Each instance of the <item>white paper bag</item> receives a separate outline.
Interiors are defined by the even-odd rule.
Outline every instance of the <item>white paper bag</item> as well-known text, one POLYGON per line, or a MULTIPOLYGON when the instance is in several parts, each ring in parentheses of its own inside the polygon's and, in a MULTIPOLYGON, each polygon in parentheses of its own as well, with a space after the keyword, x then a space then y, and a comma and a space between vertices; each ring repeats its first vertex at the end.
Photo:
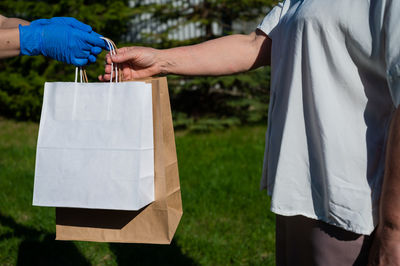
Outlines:
POLYGON ((138 210, 154 201, 154 154, 153 131, 152 96, 152 85, 143 82, 105 83, 90 83, 56 82, 45 84, 45 91, 38 139, 35 176, 33 205, 40 206, 87 208, 96 209, 138 210))

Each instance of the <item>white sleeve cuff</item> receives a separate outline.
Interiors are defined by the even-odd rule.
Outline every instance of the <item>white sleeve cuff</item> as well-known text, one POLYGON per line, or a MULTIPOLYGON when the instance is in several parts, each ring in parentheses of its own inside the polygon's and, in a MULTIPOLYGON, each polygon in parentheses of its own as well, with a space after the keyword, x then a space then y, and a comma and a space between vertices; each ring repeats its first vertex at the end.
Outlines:
POLYGON ((283 4, 281 3, 279 3, 272 9, 258 26, 257 28, 262 31, 269 36, 271 32, 279 22, 280 18, 282 14, 283 4))

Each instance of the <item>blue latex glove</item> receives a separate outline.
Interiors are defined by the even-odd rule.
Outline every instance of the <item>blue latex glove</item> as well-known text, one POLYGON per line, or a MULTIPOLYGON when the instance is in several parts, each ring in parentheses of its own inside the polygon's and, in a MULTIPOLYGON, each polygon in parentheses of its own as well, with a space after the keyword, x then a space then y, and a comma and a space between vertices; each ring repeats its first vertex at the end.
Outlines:
POLYGON ((56 24, 62 24, 70 26, 74 28, 79 29, 85 31, 89 33, 92 32, 92 27, 72 17, 52 17, 54 18, 46 19, 39 19, 31 22, 30 25, 37 25, 56 24))
POLYGON ((26 26, 19 25, 20 35, 20 46, 21 54, 26 55, 37 55, 41 54, 63 62, 77 66, 83 66, 96 61, 96 57, 103 49, 107 49, 106 42, 100 38, 102 36, 93 31, 91 27, 73 18, 61 18, 43 19, 33 21, 30 25, 26 26))
MULTIPOLYGON (((62 24, 71 26, 71 27, 85 31, 99 37, 99 38, 103 36, 99 34, 98 34, 92 30, 92 27, 84 23, 83 23, 76 19, 71 17, 52 17, 54 18, 46 19, 39 19, 31 22, 30 25, 44 25, 54 23, 62 24)), ((91 51, 91 56, 90 54, 88 58, 90 63, 94 63, 98 54, 101 53, 103 47, 94 47, 91 51)), ((109 50, 109 48, 107 44, 105 49, 109 50)))

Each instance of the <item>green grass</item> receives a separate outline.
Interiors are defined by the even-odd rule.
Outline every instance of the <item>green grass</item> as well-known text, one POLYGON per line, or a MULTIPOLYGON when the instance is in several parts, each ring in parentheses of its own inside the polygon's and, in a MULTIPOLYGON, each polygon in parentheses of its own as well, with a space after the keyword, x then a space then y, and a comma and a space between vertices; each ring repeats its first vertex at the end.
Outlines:
POLYGON ((0 119, 0 265, 232 265, 274 265, 274 216, 268 211, 269 201, 265 191, 259 191, 259 179, 261 174, 265 127, 247 127, 199 135, 178 133, 176 138, 181 184, 184 214, 172 244, 168 246, 157 245, 117 244, 55 241, 55 217, 54 208, 32 207, 32 198, 35 152, 38 125, 33 123, 17 122, 0 119))

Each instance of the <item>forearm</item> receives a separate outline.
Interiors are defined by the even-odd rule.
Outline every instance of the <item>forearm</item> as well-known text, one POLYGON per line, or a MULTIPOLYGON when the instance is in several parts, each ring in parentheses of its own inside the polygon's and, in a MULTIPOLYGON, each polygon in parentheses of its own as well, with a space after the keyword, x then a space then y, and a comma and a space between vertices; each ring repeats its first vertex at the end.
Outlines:
POLYGON ((400 165, 399 161, 400 155, 400 108, 398 108, 394 115, 391 126, 387 145, 386 162, 385 173, 381 195, 380 204, 380 213, 379 230, 382 230, 384 234, 389 233, 391 237, 395 237, 400 241, 400 165))
POLYGON ((1 15, 0 16, 0 29, 17 28, 19 24, 24 25, 29 25, 30 22, 17 18, 8 18, 1 15))
POLYGON ((15 18, 8 18, 0 15, 0 59, 11 57, 19 55, 20 51, 20 46, 19 31, 18 26, 19 24, 28 26, 29 22, 21 19, 15 18))
POLYGON ((208 41, 197 45, 187 46, 163 50, 158 51, 157 60, 160 65, 161 73, 168 74, 191 75, 195 76, 202 75, 225 75, 242 72, 269 64, 270 56, 271 40, 264 34, 260 32, 255 32, 249 35, 232 35, 208 41))
POLYGON ((19 55, 20 51, 20 47, 19 30, 18 28, 2 29, 0 27, 0 59, 11 57, 19 55))

